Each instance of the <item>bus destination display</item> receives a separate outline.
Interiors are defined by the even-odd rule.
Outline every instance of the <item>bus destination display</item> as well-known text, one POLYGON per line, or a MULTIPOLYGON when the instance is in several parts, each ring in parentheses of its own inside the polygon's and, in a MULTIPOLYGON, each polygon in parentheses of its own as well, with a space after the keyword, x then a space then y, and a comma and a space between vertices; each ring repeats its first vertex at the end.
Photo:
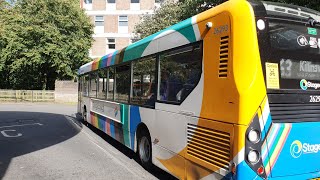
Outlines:
POLYGON ((320 62, 310 61, 302 60, 282 59, 280 62, 280 68, 281 78, 284 79, 301 79, 316 80, 320 80, 320 62))

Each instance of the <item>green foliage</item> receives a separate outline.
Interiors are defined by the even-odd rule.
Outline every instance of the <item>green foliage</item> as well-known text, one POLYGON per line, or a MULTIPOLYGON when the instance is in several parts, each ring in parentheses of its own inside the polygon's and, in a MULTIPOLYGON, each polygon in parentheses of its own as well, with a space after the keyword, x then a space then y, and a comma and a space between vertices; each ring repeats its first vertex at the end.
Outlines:
POLYGON ((54 89, 54 84, 56 79, 73 79, 76 74, 76 70, 84 63, 89 61, 88 54, 88 50, 91 46, 92 40, 92 26, 89 19, 85 14, 83 10, 80 9, 78 0, 21 0, 16 2, 12 8, 2 9, 0 13, 0 25, 2 25, 0 29, 0 88, 21 89, 54 89))
POLYGON ((159 31, 180 21, 180 14, 182 13, 181 4, 172 2, 169 1, 162 4, 161 8, 157 9, 154 14, 148 14, 144 15, 141 19, 141 23, 137 24, 135 27, 135 34, 139 35, 138 36, 137 38, 144 38, 159 31))
MULTIPOLYGON (((228 0, 181 0, 177 2, 171 2, 170 0, 166 0, 169 2, 162 4, 161 8, 157 9, 153 15, 146 15, 142 16, 140 23, 135 26, 135 33, 139 36, 137 37, 143 38, 148 36, 174 24, 183 20, 191 17, 224 2, 228 0)), ((312 0, 308 1, 304 0, 269 0, 269 1, 286 3, 293 4, 310 8, 316 10, 320 11, 320 4, 319 0, 312 0)))

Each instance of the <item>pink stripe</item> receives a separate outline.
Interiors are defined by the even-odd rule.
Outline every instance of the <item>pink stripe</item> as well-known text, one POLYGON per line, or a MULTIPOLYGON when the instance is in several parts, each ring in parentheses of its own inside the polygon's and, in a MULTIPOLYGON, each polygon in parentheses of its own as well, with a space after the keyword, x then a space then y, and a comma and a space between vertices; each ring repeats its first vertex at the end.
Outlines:
POLYGON ((267 155, 268 150, 272 145, 275 139, 277 134, 278 134, 280 128, 278 127, 280 126, 272 125, 272 129, 271 127, 270 132, 272 133, 268 134, 268 135, 266 139, 266 143, 265 144, 263 144, 268 146, 266 147, 263 146, 262 149, 266 149, 263 151, 262 158, 264 161, 267 155))
POLYGON ((107 61, 107 66, 110 66, 112 58, 112 54, 109 54, 107 61))
POLYGON ((271 125, 271 127, 269 133, 268 133, 262 146, 262 154, 263 152, 262 157, 262 158, 264 161, 267 155, 268 151, 269 148, 268 145, 269 140, 274 133, 275 133, 275 129, 277 129, 273 126, 275 125, 271 125))
POLYGON ((105 125, 106 129, 106 133, 111 136, 110 127, 110 121, 107 117, 105 125))
POLYGON ((268 147, 272 147, 273 144, 276 138, 279 131, 280 127, 279 125, 273 125, 275 126, 275 130, 270 139, 269 141, 268 139, 268 147))

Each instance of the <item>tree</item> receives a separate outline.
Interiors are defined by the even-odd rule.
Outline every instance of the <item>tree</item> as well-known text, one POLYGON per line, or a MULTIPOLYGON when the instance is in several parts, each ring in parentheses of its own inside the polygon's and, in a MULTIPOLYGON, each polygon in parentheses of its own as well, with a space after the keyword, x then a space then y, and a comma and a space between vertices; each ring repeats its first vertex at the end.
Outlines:
MULTIPOLYGON (((135 26, 135 32, 141 39, 148 36, 174 24, 181 21, 191 17, 202 12, 222 3, 228 0, 181 0, 177 2, 172 2, 168 0, 168 2, 162 4, 162 6, 158 9, 157 9, 153 15, 145 15, 141 17, 141 22, 135 26)), ((275 2, 280 2, 284 3, 293 4, 306 7, 320 11, 320 5, 319 0, 312 1, 298 0, 269 0, 275 2)))
POLYGON ((3 24, 0 36, 0 68, 0 77, 3 81, 0 82, 0 88, 25 89, 54 89, 54 84, 56 79, 73 79, 76 74, 76 70, 84 63, 90 61, 88 57, 88 50, 91 46, 92 42, 93 27, 83 10, 80 9, 78 0, 18 0, 12 8, 6 11, 1 10, 0 14, 1 16, 0 24, 3 24))
POLYGON ((182 11, 181 8, 181 4, 178 2, 174 2, 168 1, 164 3, 163 3, 161 7, 162 8, 156 9, 154 14, 147 14, 141 17, 141 23, 137 24, 134 31, 135 33, 138 37, 136 38, 144 38, 159 31, 180 21, 180 15, 182 11))

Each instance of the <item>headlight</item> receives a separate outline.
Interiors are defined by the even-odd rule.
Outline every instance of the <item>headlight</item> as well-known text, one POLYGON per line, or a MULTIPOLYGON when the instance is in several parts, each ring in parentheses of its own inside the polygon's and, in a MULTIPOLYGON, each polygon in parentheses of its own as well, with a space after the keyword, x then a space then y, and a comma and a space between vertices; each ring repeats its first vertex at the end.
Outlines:
POLYGON ((258 131, 254 130, 250 130, 250 132, 248 134, 248 140, 253 143, 256 143, 260 141, 260 133, 258 131))
POLYGON ((249 162, 252 164, 256 164, 259 160, 260 156, 259 158, 259 154, 256 150, 252 150, 248 153, 248 157, 247 157, 249 162))

